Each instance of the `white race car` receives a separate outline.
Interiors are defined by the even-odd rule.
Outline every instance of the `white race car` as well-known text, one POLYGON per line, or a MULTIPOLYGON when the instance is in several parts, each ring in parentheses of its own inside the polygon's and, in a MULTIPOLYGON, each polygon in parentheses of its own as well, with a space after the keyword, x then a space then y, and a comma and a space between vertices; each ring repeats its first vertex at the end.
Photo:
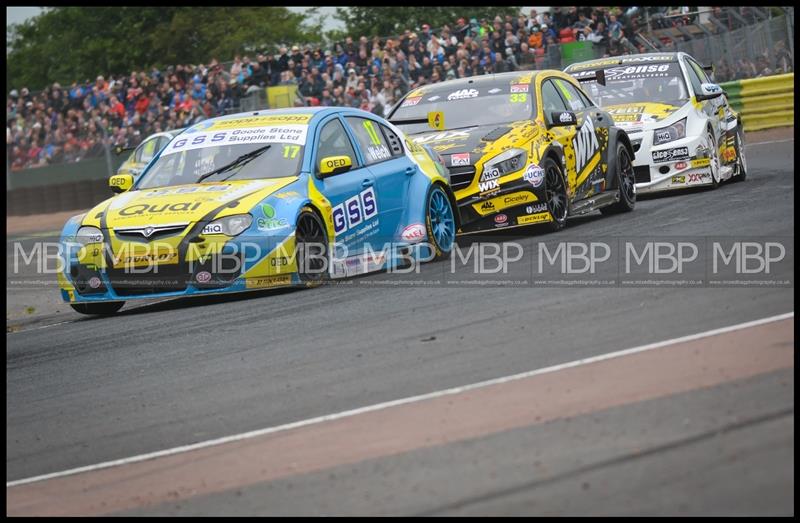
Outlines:
POLYGON ((729 105, 724 90, 705 74, 711 68, 701 66, 688 54, 679 52, 643 54, 606 58, 572 64, 564 70, 583 83, 585 89, 601 107, 611 114, 617 126, 625 129, 631 139, 635 155, 634 167, 637 193, 644 193, 705 185, 716 188, 723 179, 745 180, 746 164, 744 153, 744 133, 740 117, 729 105))

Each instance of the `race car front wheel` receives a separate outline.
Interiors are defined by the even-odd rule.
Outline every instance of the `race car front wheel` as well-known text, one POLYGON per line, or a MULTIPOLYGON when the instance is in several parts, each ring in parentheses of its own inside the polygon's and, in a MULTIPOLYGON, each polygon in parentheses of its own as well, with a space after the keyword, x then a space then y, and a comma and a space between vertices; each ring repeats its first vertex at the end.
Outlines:
POLYGON ((329 268, 328 243, 325 228, 319 216, 309 208, 304 208, 298 217, 295 235, 297 256, 296 258, 299 277, 304 282, 311 285, 321 282, 327 278, 329 268))
POLYGON ((634 170, 629 152, 623 143, 617 143, 616 150, 617 185, 619 188, 620 197, 619 201, 611 205, 600 208, 601 214, 613 214, 632 211, 634 209, 636 200, 635 179, 634 170))
POLYGON ((546 203, 553 220, 547 224, 551 231, 555 232, 565 227, 568 211, 568 200, 565 180, 561 168, 557 162, 548 156, 545 159, 542 166, 545 171, 545 183, 546 203))
POLYGON ((737 170, 736 174, 733 178, 733 181, 745 181, 747 174, 747 168, 744 149, 745 146, 743 136, 743 131, 741 125, 737 128, 735 149, 737 156, 737 170))
POLYGON ((112 315, 119 311, 124 306, 125 302, 102 302, 100 303, 71 303, 70 306, 78 313, 89 315, 112 315))
POLYGON ((426 228, 428 237, 432 247, 435 260, 447 258, 452 251, 456 234, 456 223, 452 204, 443 188, 435 184, 429 192, 426 216, 426 228))

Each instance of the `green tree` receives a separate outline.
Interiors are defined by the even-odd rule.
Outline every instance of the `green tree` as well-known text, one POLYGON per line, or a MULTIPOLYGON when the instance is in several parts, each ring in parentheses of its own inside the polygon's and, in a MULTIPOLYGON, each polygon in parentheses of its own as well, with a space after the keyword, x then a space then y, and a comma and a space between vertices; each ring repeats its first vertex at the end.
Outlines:
POLYGON ((297 41, 316 42, 321 40, 320 21, 308 25, 306 13, 296 13, 282 7, 58 7, 47 9, 37 17, 9 27, 7 37, 7 85, 39 89, 57 80, 64 84, 92 79, 99 74, 124 74, 157 66, 181 63, 207 63, 212 57, 224 62, 231 59, 235 53, 271 51, 279 44, 297 41))
POLYGON ((459 17, 483 19, 493 19, 498 15, 503 17, 507 14, 516 16, 521 12, 519 7, 501 6, 497 7, 355 7, 337 8, 336 18, 344 22, 348 33, 356 39, 362 36, 380 36, 385 37, 396 36, 405 29, 417 30, 425 23, 429 24, 433 29, 437 29, 446 24, 453 28, 459 17))

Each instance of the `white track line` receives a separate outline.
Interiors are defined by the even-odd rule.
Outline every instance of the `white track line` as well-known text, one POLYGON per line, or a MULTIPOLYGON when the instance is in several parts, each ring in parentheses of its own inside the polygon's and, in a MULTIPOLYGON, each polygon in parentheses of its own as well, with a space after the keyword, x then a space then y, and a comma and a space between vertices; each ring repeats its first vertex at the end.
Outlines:
POLYGON ((778 140, 750 143, 746 143, 745 146, 746 147, 758 145, 771 144, 778 143, 782 143, 794 141, 794 137, 789 139, 778 140))
POLYGON ((645 345, 530 371, 462 386, 386 402, 341 412, 215 439, 101 463, 7 482, 7 488, 40 481, 118 466, 191 451, 199 449, 252 438, 274 433, 344 418, 397 406, 460 393, 467 391, 535 376, 660 348, 670 345, 691 341, 794 317, 794 311, 779 315, 645 345))

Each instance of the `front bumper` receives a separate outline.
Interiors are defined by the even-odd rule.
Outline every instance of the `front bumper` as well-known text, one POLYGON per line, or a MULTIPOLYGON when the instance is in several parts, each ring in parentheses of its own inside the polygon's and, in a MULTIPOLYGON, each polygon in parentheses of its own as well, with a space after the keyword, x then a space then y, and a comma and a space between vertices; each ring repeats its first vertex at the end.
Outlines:
POLYGON ((635 157, 634 166, 637 193, 642 194, 700 186, 710 185, 712 181, 709 158, 710 154, 703 137, 695 136, 685 138, 657 146, 652 145, 653 131, 645 131, 638 133, 629 133, 630 138, 634 146, 635 157), (685 150, 686 154, 679 154, 673 160, 668 151, 681 151, 685 150), (655 161, 654 152, 657 158, 663 158, 663 161, 655 161))

